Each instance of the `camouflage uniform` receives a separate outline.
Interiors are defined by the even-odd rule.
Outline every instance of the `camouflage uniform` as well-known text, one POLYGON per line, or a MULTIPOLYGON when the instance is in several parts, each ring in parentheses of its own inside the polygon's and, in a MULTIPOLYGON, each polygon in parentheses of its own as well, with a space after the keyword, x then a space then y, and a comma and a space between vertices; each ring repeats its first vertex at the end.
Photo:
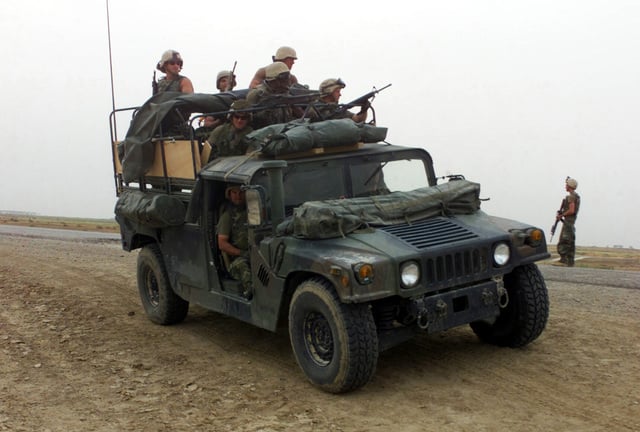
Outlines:
POLYGON ((327 103, 319 102, 313 104, 313 108, 309 111, 309 115, 312 121, 317 121, 347 118, 351 118, 355 115, 353 113, 347 110, 341 110, 337 103, 327 103))
MULTIPOLYGON (((291 106, 284 106, 255 112, 253 118, 253 128, 258 129, 273 124, 286 123, 297 118, 291 106)), ((264 82, 257 87, 249 91, 246 100, 252 105, 259 105, 263 103, 273 96, 286 96, 290 93, 274 93, 264 82)))
POLYGON ((245 294, 250 293, 252 284, 251 277, 251 270, 248 255, 248 248, 249 244, 248 240, 247 217, 247 213, 246 208, 230 205, 223 213, 218 223, 217 232, 220 235, 228 236, 231 244, 242 251, 241 256, 230 257, 231 261, 227 270, 233 278, 240 281, 243 287, 245 294))
POLYGON ((178 75, 178 79, 174 80, 167 80, 165 76, 159 80, 157 84, 157 93, 160 93, 170 91, 180 92, 180 81, 185 77, 181 75, 178 75))
POLYGON ((580 196, 575 191, 571 191, 564 201, 561 212, 566 212, 569 208, 571 202, 575 203, 575 214, 573 215, 564 217, 563 226, 557 246, 557 251, 560 256, 560 262, 567 264, 569 266, 573 266, 575 257, 575 224, 580 205, 580 196))
POLYGON ((228 122, 216 128, 209 136, 208 140, 212 147, 212 150, 208 161, 210 161, 218 157, 227 156, 242 155, 246 153, 247 149, 247 142, 243 140, 246 135, 253 131, 252 127, 248 126, 241 130, 235 129, 232 123, 228 122))

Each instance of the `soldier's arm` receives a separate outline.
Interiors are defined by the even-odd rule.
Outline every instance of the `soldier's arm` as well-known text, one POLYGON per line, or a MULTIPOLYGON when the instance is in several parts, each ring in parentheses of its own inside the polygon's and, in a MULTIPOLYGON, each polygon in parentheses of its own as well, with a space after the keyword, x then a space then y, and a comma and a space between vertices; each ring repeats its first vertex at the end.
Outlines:
POLYGON ((240 256, 243 252, 238 248, 237 248, 230 243, 228 235, 218 234, 218 246, 220 250, 232 256, 240 256))
POLYGON ((262 83, 266 76, 266 72, 265 68, 261 68, 256 71, 256 72, 250 83, 249 88, 251 89, 255 88, 262 83))
POLYGON ((190 79, 185 77, 180 81, 180 91, 183 93, 194 93, 194 90, 193 85, 190 79))

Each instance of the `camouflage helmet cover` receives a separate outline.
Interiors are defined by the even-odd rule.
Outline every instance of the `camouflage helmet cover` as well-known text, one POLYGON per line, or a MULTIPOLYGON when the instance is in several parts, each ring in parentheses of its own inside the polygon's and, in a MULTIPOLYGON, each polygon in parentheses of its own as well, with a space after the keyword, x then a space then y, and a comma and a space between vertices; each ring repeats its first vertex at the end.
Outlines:
POLYGON ((236 75, 231 73, 233 72, 228 70, 227 70, 223 70, 219 72, 218 73, 216 79, 216 87, 218 87, 220 83, 220 80, 226 77, 234 76, 233 77, 233 86, 235 86, 236 82, 235 77, 236 79, 236 75))
POLYGON ((324 96, 330 95, 334 90, 338 88, 343 88, 347 85, 339 78, 337 79, 331 78, 323 81, 322 82, 319 87, 320 93, 324 96))
POLYGON ((280 74, 289 73, 289 69, 286 64, 281 62, 277 61, 265 67, 265 76, 266 80, 271 80, 279 78, 280 74))
POLYGON ((161 71, 165 73, 165 64, 169 61, 173 60, 177 62, 181 65, 183 64, 183 60, 179 52, 172 50, 168 50, 163 53, 159 62, 157 63, 156 68, 161 71))
POLYGON ((234 111, 245 110, 251 108, 251 103, 244 99, 239 99, 235 101, 230 105, 230 111, 234 111))
POLYGON ((292 48, 287 46, 283 46, 277 49, 275 56, 274 54, 273 59, 275 61, 283 60, 287 58, 292 58, 296 60, 297 60, 297 56, 296 51, 292 48))
POLYGON ((566 185, 573 189, 577 189, 578 185, 578 181, 574 179, 569 177, 566 180, 566 185))

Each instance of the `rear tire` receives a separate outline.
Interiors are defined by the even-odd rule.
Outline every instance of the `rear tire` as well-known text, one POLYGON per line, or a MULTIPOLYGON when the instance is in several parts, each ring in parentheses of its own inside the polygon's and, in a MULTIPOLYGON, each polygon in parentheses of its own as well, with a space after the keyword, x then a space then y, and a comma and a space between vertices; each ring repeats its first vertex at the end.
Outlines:
POLYGON ((152 322, 163 325, 169 325, 178 323, 183 321, 188 313, 189 303, 177 295, 170 286, 169 280, 164 262, 159 247, 155 244, 151 244, 143 247, 138 255, 137 266, 137 282, 142 304, 148 317, 152 322))
POLYGON ((375 324, 370 308, 366 305, 341 303, 333 287, 325 280, 315 277, 300 284, 292 297, 289 315, 289 333, 294 354, 299 365, 311 383, 325 391, 332 393, 342 393, 355 390, 369 382, 375 372, 378 355, 378 342, 375 324))
POLYGON ((509 302, 506 308, 502 309, 500 314, 492 324, 484 321, 472 322, 470 326, 477 336, 484 342, 500 346, 511 347, 521 347, 527 345, 538 337, 545 328, 549 313, 549 307, 548 292, 542 275, 535 264, 528 264, 514 269, 510 274, 505 275, 504 280, 505 287, 508 293, 509 302))

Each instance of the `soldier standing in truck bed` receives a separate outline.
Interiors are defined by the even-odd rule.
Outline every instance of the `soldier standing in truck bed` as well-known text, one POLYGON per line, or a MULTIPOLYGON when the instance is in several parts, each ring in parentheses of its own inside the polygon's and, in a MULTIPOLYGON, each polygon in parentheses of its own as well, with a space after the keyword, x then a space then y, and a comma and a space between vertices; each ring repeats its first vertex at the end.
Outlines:
POLYGON ((153 94, 171 91, 186 93, 194 93, 193 85, 190 79, 180 74, 183 64, 183 60, 179 52, 172 50, 166 50, 155 67, 166 75, 156 83, 154 78, 153 85, 153 94))
MULTIPOLYGON (((273 62, 283 62, 288 68, 290 72, 297 58, 296 52, 293 48, 286 46, 282 46, 277 50, 275 55, 272 58, 273 62)), ((256 72, 249 86, 250 89, 256 88, 263 82, 266 77, 266 67, 261 67, 256 72)), ((289 78, 291 86, 298 83, 297 79, 292 73, 289 78)))

